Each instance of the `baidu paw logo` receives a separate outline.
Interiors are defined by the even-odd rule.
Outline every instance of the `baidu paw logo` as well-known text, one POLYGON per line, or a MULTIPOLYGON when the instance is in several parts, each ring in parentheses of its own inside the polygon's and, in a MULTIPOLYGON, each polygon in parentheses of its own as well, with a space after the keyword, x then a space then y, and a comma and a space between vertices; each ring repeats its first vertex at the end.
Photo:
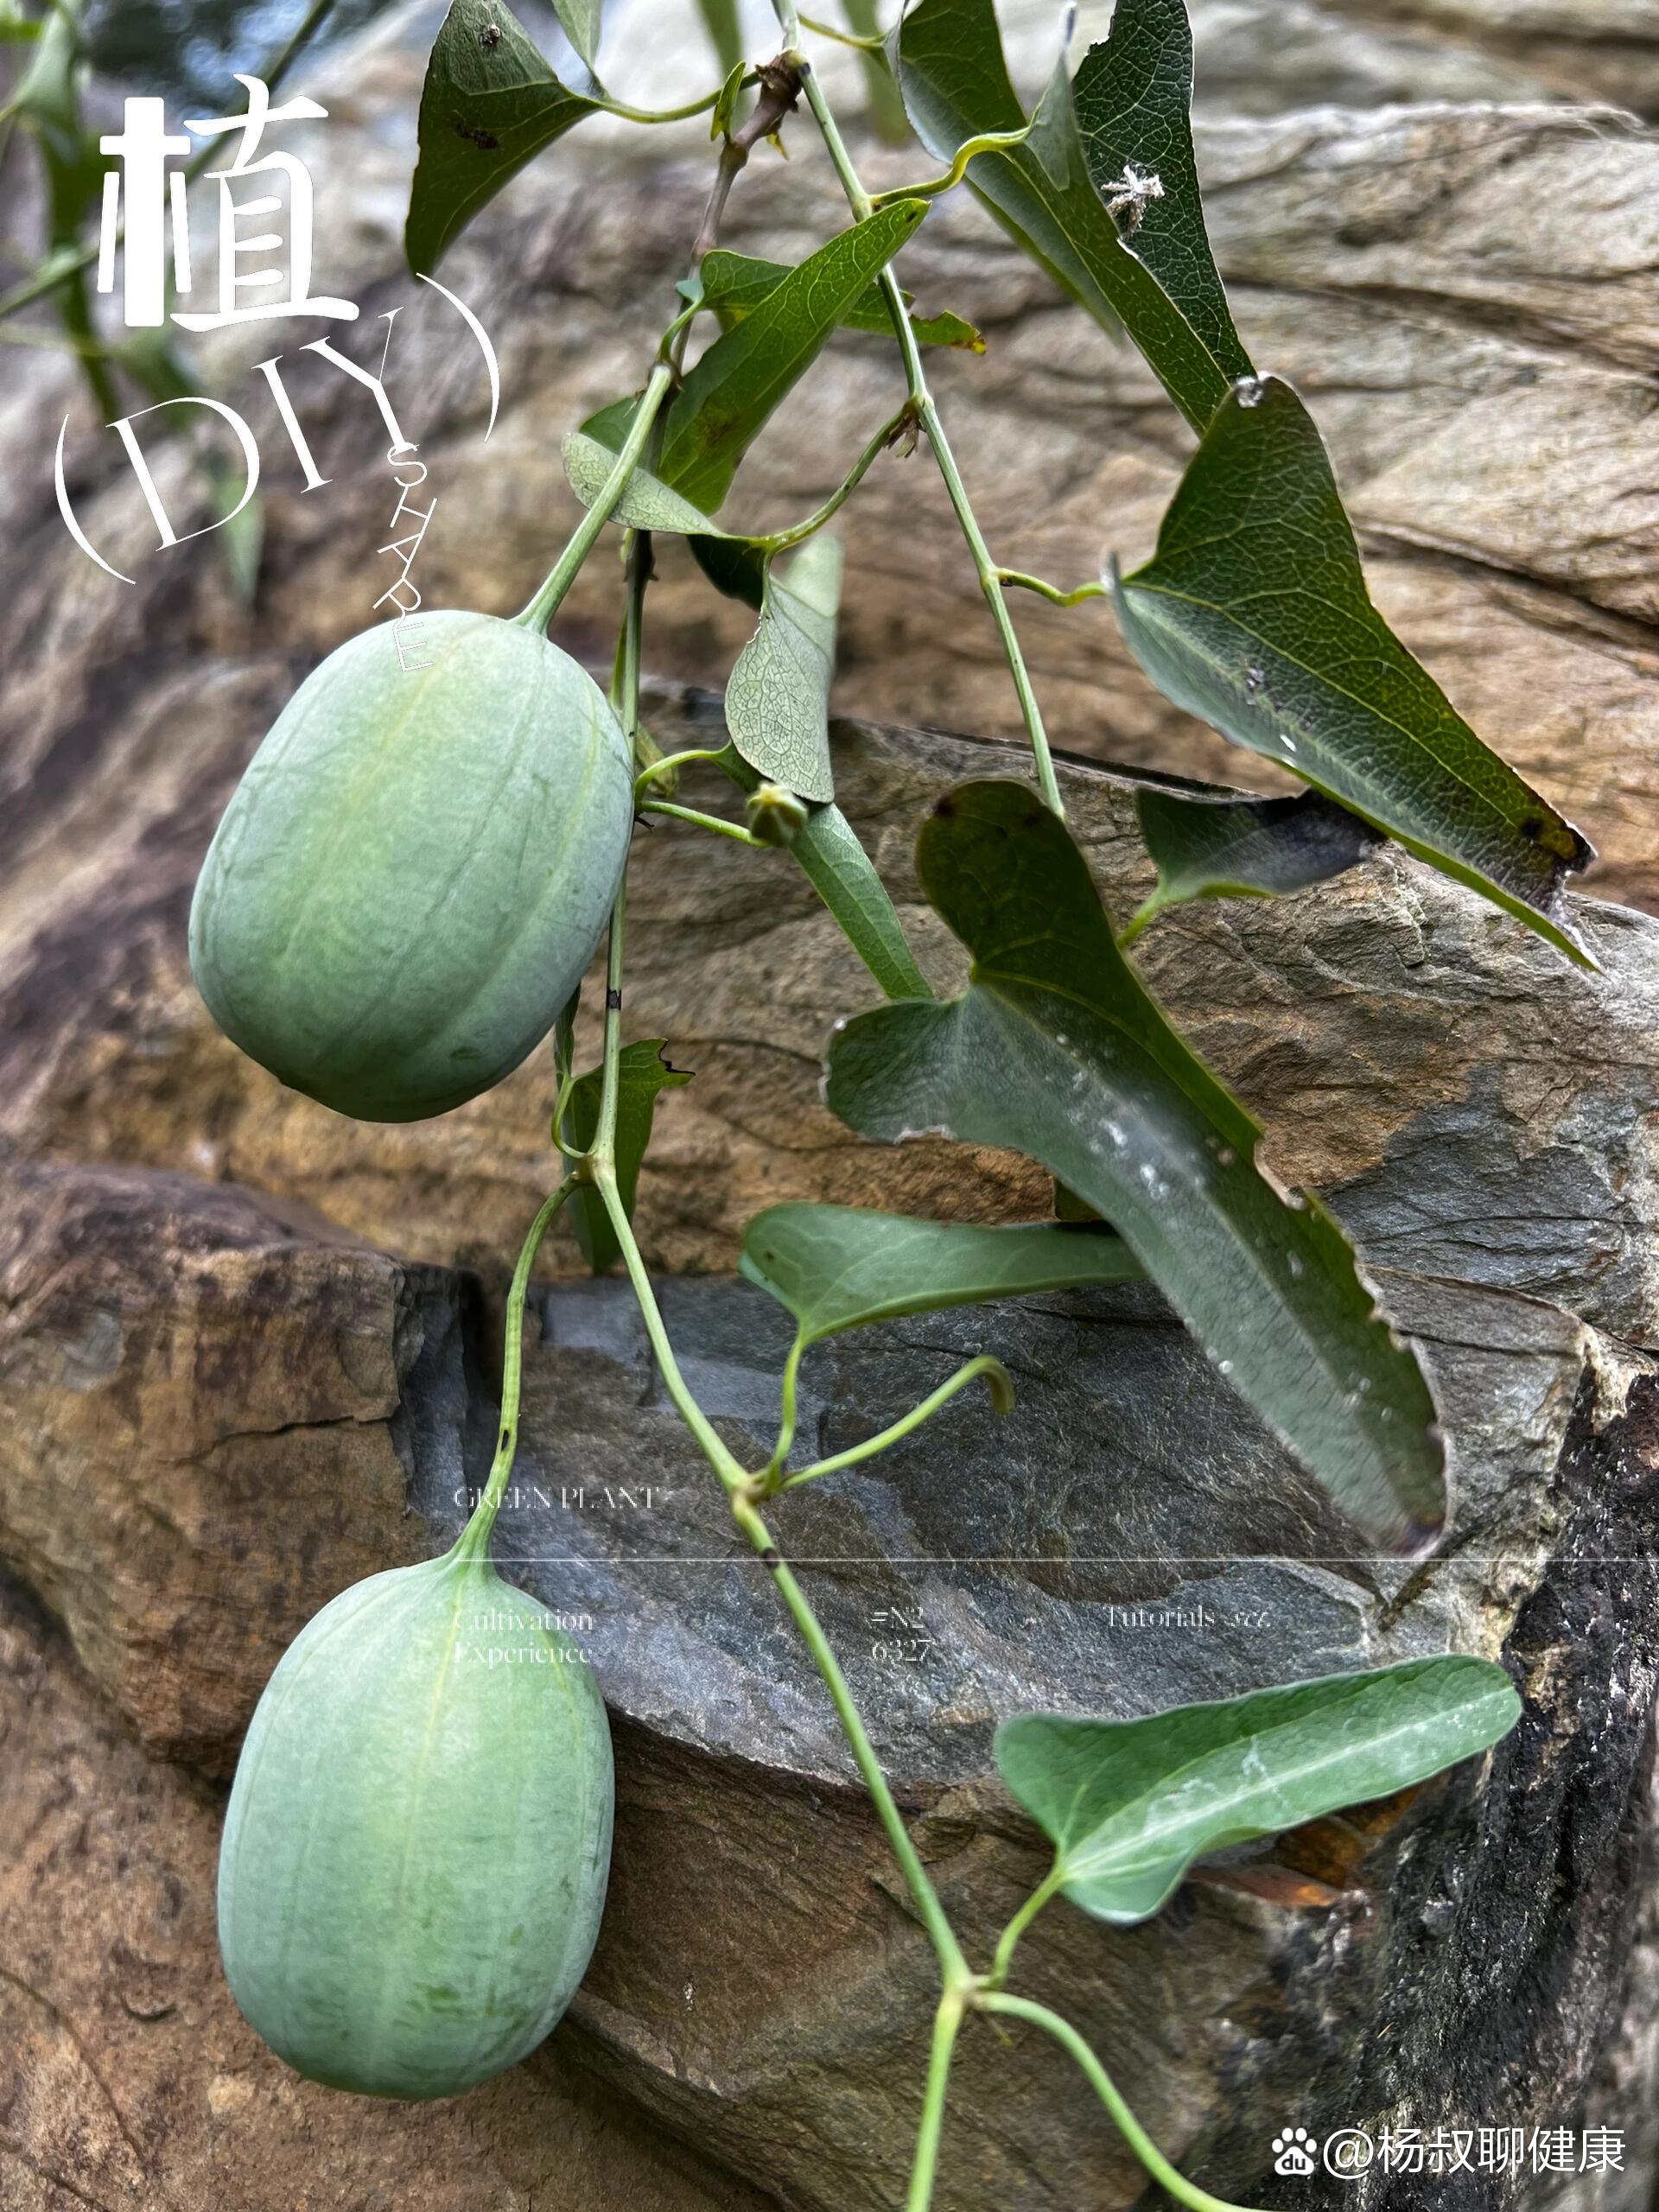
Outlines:
POLYGON ((1306 2177, 1315 2172, 1319 2146, 1317 2140, 1300 2126, 1294 2126, 1273 2138, 1271 2147, 1274 2156, 1274 2171, 1276 2175, 1306 2177))

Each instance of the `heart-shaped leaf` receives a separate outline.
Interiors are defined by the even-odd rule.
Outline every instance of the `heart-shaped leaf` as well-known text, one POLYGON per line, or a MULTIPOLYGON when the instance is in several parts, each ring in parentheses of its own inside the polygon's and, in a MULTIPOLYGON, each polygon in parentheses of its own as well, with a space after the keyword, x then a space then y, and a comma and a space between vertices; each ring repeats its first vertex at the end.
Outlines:
MULTIPOLYGON (((1090 176, 1110 213, 1115 206, 1127 249, 1149 270, 1210 355, 1230 378, 1251 372, 1251 363, 1237 335, 1205 232, 1190 124, 1193 63, 1192 35, 1184 0, 1116 0, 1108 40, 1089 48, 1075 75, 1073 95, 1080 137, 1090 176)), ((1125 315, 1130 335, 1141 343, 1141 334, 1125 315)))
POLYGON ((811 801, 828 802, 834 795, 828 735, 828 700, 832 677, 842 559, 838 541, 823 531, 806 542, 784 570, 768 563, 760 625, 734 667, 725 696, 726 721, 733 744, 741 757, 760 776, 811 801))
POLYGON ((419 111, 418 155, 405 227, 405 254, 411 270, 429 274, 460 232, 533 156, 596 109, 598 104, 569 90, 557 77, 502 0, 452 0, 429 60, 419 111))
POLYGON ((1137 790, 1135 801, 1141 834, 1160 874, 1157 889, 1135 918, 1139 926, 1166 906, 1203 898, 1287 895, 1312 887, 1345 871, 1376 849, 1382 836, 1370 824, 1313 791, 1282 798, 1198 798, 1150 787, 1137 790))
POLYGON ((727 495, 742 455, 775 409, 818 354, 842 315, 915 231, 927 213, 927 202, 907 199, 893 203, 835 237, 785 276, 764 301, 711 346, 690 372, 667 414, 655 473, 707 513, 715 512, 727 495))
MULTIPOLYGON (((1071 80, 1062 55, 1021 145, 976 156, 967 167, 967 181, 1015 239, 1110 333, 1126 327, 1175 403, 1196 429, 1202 429, 1224 396, 1242 359, 1224 346, 1219 357, 1146 264, 1125 245, 1092 180, 1079 130, 1071 80)), ((913 128, 932 155, 947 163, 974 137, 1021 129, 1026 118, 1007 72, 993 0, 922 0, 904 16, 898 35, 899 79, 913 128)))
POLYGON ((944 1003, 894 1005, 858 1016, 835 1039, 830 1055, 827 1102, 856 1131, 889 1142, 931 1133, 1027 1153, 1112 1223, 1227 1376, 1356 1519, 1382 1540, 1413 1546, 1441 1526, 1445 1508, 1441 1441, 1429 1393, 1414 1359, 1376 1312, 1339 1228, 1316 1199, 1285 1194, 1255 1166, 1256 1125, 1170 1027, 1120 954, 1083 858, 1060 821, 1020 784, 969 784, 943 799, 918 839, 918 869, 928 899, 973 955, 972 979, 963 995, 944 1003))
MULTIPOLYGON (((690 1071, 674 1070, 663 1058, 665 1039, 639 1040, 623 1047, 619 1058, 615 1164, 618 1185, 626 1215, 632 1220, 640 1168, 652 1136, 656 1101, 663 1090, 684 1085, 692 1079, 690 1071)), ((581 1249, 594 1274, 605 1273, 620 1255, 620 1249, 597 1191, 586 1185, 575 1190, 568 1204, 581 1249)), ((565 1112, 565 1135, 575 1152, 587 1150, 597 1136, 602 1096, 602 1069, 595 1068, 579 1077, 572 1086, 565 1112)))
POLYGON ((1169 699, 1251 750, 1278 761, 1446 873, 1489 897, 1578 960, 1589 961, 1561 906, 1561 878, 1594 856, 1580 835, 1480 741, 1376 613, 1366 588, 1353 535, 1319 434, 1292 388, 1274 378, 1240 381, 1219 409, 1164 517, 1154 559, 1113 585, 1123 633, 1139 663, 1169 699))
POLYGON ((1143 1272, 1122 1239, 1103 1232, 1046 1224, 1001 1227, 939 1222, 832 1205, 787 1203, 766 1209, 750 1221, 740 1263, 741 1273, 780 1301, 795 1316, 803 1344, 811 1344, 854 1326, 1001 1298, 1137 1279, 1143 1272))
MULTIPOLYGON (((699 272, 702 301, 715 313, 722 328, 729 328, 762 302, 790 273, 788 265, 716 249, 705 257, 699 272)), ((953 314, 946 313, 933 316, 910 315, 911 327, 919 343, 951 346, 979 353, 985 352, 985 340, 976 327, 953 314)), ((882 292, 873 284, 857 297, 840 318, 840 327, 891 337, 893 327, 882 292)), ((903 294, 907 307, 914 296, 903 294)))
POLYGON ((1487 1748, 1510 1731, 1522 1706, 1504 1669, 1477 1657, 1430 1657, 1180 1707, 1133 1721, 1020 1714, 1003 1722, 995 1734, 995 1762, 1009 1789, 1055 1844, 1061 1893, 1094 1916, 1117 1925, 1135 1924, 1159 1910, 1196 1859, 1404 1789, 1487 1748))
MULTIPOLYGON (((612 512, 613 520, 628 528, 682 535, 726 537, 728 534, 690 502, 649 472, 636 467, 612 512)), ((563 458, 568 481, 584 506, 591 506, 600 495, 615 465, 618 450, 583 431, 568 433, 563 443, 563 458)))

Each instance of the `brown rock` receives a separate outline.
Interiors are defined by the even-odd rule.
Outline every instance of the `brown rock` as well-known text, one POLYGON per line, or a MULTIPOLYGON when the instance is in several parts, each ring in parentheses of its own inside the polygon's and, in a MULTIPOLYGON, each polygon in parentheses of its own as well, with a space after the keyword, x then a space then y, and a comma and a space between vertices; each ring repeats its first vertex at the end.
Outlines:
POLYGON ((361 1576, 425 1554, 424 1533, 404 1508, 404 1484, 426 1454, 459 1460, 464 1284, 430 1269, 408 1268, 271 1200, 177 1176, 13 1164, 0 1173, 0 1557, 67 1624, 82 1660, 152 1748, 217 1772, 228 1772, 257 1688, 299 1628, 334 1593, 361 1576))
POLYGON ((764 2201, 729 2174, 720 2174, 587 2082, 556 2039, 536 2059, 461 2101, 413 2107, 339 2094, 298 2079, 268 2051, 238 2015, 219 1967, 212 1906, 221 1801, 213 1789, 146 1756, 80 1675, 63 1641, 0 1583, 0 2203, 11 2212, 143 2207, 149 2212, 305 2212, 397 2205, 415 2212, 761 2212, 764 2201))

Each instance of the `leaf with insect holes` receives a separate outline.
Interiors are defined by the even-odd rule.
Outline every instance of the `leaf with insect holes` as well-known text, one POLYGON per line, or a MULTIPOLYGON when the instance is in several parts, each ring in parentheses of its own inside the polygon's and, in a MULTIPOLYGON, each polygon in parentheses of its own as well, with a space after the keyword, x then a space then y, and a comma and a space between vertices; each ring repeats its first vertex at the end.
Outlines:
MULTIPOLYGON (((789 274, 789 266, 718 249, 707 255, 700 270, 701 300, 714 312, 722 329, 730 328, 760 304, 789 274)), ((985 340, 976 327, 951 313, 931 316, 910 315, 911 328, 920 344, 956 347, 978 354, 985 352, 985 340)), ((840 328, 893 337, 893 324, 885 297, 878 287, 872 285, 840 316, 840 328)), ((912 303, 913 296, 902 294, 907 308, 912 303)), ((687 296, 690 288, 683 283, 678 289, 687 296)))
MULTIPOLYGON (((690 1072, 672 1069, 663 1058, 666 1039, 639 1040, 623 1047, 619 1058, 615 1161, 616 1177, 625 1214, 632 1220, 640 1168, 652 1136, 656 1103, 662 1091, 690 1083, 690 1072)), ((577 1188, 568 1203, 581 1249, 594 1274, 604 1274, 621 1255, 620 1247, 598 1192, 587 1185, 577 1188)), ((597 1137, 602 1095, 602 1069, 593 1069, 574 1082, 567 1105, 565 1134, 574 1152, 586 1151, 597 1137)))
MULTIPOLYGON (((1193 70, 1192 39, 1184 0, 1116 0, 1108 39, 1087 51, 1073 80, 1073 96, 1080 139, 1089 175, 1109 210, 1120 202, 1122 232, 1127 249, 1150 271, 1197 339, 1228 380, 1250 372, 1252 365, 1237 334, 1206 235, 1189 122, 1193 70)), ((1125 324, 1138 345, 1143 337, 1126 311, 1125 324)))
POLYGON ((1314 1198, 1283 1193, 1256 1165, 1257 1126, 1172 1029, 1119 952, 1082 855, 1060 821, 1023 785, 978 781, 942 799, 918 840, 918 870, 925 896, 974 957, 969 985, 954 1001, 887 1006, 852 1020, 830 1046, 826 1100, 859 1134, 891 1143, 929 1133, 1026 1153, 1113 1224, 1224 1374, 1363 1528, 1390 1544, 1415 1547, 1444 1522, 1443 1447, 1429 1391, 1415 1360, 1377 1313, 1339 1227, 1314 1198))
POLYGON ((839 542, 824 531, 808 540, 785 569, 769 563, 759 626, 734 664, 725 696, 726 722, 737 753, 760 776, 811 801, 826 802, 834 797, 828 734, 828 701, 832 677, 842 560, 839 542))
POLYGON ((1142 923, 1166 907, 1198 899, 1284 895, 1306 889, 1343 873, 1372 853, 1382 839, 1376 828, 1313 791, 1271 800, 1230 797, 1197 798, 1155 788, 1140 788, 1135 797, 1141 833, 1159 872, 1158 887, 1135 918, 1142 923))
POLYGON ((1013 1296, 1135 1280, 1144 1272, 1120 1238, 1100 1231, 1045 1224, 999 1227, 935 1221, 833 1205, 787 1203, 765 1209, 747 1225, 740 1266, 741 1273, 782 1303, 796 1319, 803 1344, 812 1344, 855 1326, 1013 1296))
POLYGON ((405 255, 411 271, 429 274, 456 236, 531 159, 599 107, 563 84, 505 4, 505 0, 454 0, 432 48, 423 90, 417 130, 418 154, 405 226, 405 255))
POLYGON ((1154 559, 1113 584, 1120 622, 1134 657, 1167 698, 1250 750, 1276 761, 1454 879, 1482 893, 1577 960, 1589 962, 1562 904, 1562 877, 1594 856, 1579 833, 1481 741, 1380 617, 1367 590, 1353 534, 1319 434, 1294 390, 1275 377, 1240 381, 1217 413, 1164 515, 1154 559))
POLYGON ((1007 1786, 1054 1844, 1062 1894, 1093 1916, 1118 1926, 1134 1925, 1160 1910, 1195 1859, 1403 1789, 1488 1748, 1511 1731, 1522 1707, 1505 1670, 1482 1659, 1453 1656, 1411 1660, 1395 1666, 1319 1679, 1124 1720, 1020 1713, 1001 1723, 995 1739, 995 1763, 1007 1786))
MULTIPOLYGON (((728 534, 690 503, 650 473, 636 466, 612 512, 613 519, 626 527, 659 532, 726 537, 728 534)), ((618 453, 597 438, 579 431, 568 433, 562 445, 566 477, 581 504, 590 508, 601 493, 615 465, 618 453)))
MULTIPOLYGON (((788 849, 853 947, 887 996, 895 999, 931 999, 934 994, 916 963, 893 905, 873 863, 840 808, 830 803, 809 806, 807 821, 793 839, 788 849)), ((721 763, 740 788, 752 791, 762 779, 728 746, 721 763)))
MULTIPOLYGON (((966 171, 968 183, 1026 251, 1112 334, 1126 328, 1188 421, 1201 429, 1226 392, 1237 363, 1217 355, 1150 270, 1124 243, 1092 180, 1081 137, 1071 82, 1063 54, 1041 99, 1023 144, 975 156, 966 171)), ((1006 67, 993 0, 922 0, 903 17, 898 35, 899 79, 913 127, 931 154, 947 162, 972 138, 991 132, 1019 130, 1027 120, 1006 67)))
POLYGON ((927 213, 926 201, 896 201, 832 238, 786 275, 761 303, 711 345, 687 375, 667 413, 655 474, 705 512, 715 512, 728 493, 741 460, 774 410, 815 360, 844 313, 911 237, 927 213))

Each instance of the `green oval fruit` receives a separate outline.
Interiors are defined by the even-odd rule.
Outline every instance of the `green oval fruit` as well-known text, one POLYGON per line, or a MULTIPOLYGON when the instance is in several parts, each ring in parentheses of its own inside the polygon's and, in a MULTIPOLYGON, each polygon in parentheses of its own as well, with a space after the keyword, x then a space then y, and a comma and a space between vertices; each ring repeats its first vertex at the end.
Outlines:
POLYGON ((219 823, 196 885, 190 924, 190 961, 200 995, 224 1033, 286 1084, 359 1119, 400 1122, 442 1114, 502 1079, 546 1036, 594 953, 620 880, 632 823, 632 768, 626 741, 602 695, 579 664, 531 629, 480 613, 424 613, 405 634, 404 667, 395 625, 377 626, 340 646, 305 680, 257 750, 219 823))
POLYGON ((378 1574, 345 1591, 311 1621, 281 1660, 258 1705, 244 1745, 228 1808, 219 1866, 218 1926, 226 1974, 239 2009, 268 2044, 303 2075, 336 2088, 405 2100, 454 2095, 518 2061, 552 2030, 584 1973, 600 1924, 608 1870, 613 1797, 612 1758, 605 1709, 586 1662, 567 1651, 531 1599, 458 1549, 431 1563, 378 1574))

